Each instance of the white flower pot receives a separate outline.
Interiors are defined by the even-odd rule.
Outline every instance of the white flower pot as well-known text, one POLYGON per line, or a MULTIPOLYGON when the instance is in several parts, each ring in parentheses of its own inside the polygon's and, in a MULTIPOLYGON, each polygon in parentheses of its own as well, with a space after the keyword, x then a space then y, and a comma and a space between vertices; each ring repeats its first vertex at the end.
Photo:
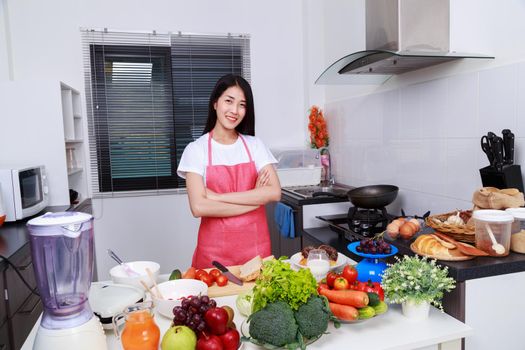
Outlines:
POLYGON ((402 303, 402 311, 405 316, 412 320, 419 321, 427 319, 429 315, 430 307, 430 302, 422 302, 418 304, 411 300, 402 303))

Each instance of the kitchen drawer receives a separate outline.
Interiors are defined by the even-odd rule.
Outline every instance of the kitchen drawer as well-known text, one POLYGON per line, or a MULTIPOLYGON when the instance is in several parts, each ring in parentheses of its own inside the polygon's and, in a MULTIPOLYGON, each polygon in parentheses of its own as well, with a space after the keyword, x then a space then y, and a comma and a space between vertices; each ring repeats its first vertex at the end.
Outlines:
POLYGON ((20 349, 43 310, 42 303, 38 295, 32 294, 23 304, 19 311, 15 314, 11 320, 11 329, 14 349, 20 349))
MULTIPOLYGON (((11 318, 17 311, 31 293, 31 292, 16 273, 12 266, 9 266, 5 272, 5 280, 6 286, 9 291, 7 305, 8 317, 11 318)), ((21 274, 31 287, 34 289, 36 288, 36 283, 33 270, 33 266, 31 258, 30 246, 27 242, 21 249, 11 256, 10 260, 17 268, 21 274)))
POLYGON ((9 331, 8 324, 6 323, 1 326, 0 329, 0 350, 9 350, 11 349, 10 345, 9 336, 9 331))

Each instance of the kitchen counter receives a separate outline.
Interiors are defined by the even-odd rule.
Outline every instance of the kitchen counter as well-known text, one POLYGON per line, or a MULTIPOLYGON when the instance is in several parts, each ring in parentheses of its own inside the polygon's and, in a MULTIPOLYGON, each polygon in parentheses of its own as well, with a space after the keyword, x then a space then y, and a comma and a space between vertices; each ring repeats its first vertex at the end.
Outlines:
MULTIPOLYGON (((327 333, 315 342, 309 345, 307 349, 342 349, 349 348, 350 343, 353 349, 382 350, 394 350, 424 348, 429 349, 437 349, 437 343, 440 349, 461 349, 461 338, 469 336, 473 332, 472 328, 432 307, 430 316, 427 320, 419 322, 412 321, 403 316, 399 305, 391 305, 387 313, 363 322, 350 324, 342 324, 339 329, 335 329, 331 323, 327 333)), ((245 319, 237 310, 235 304, 236 296, 215 298, 218 305, 230 305, 236 313, 234 321, 239 330, 245 319)), ((121 349, 120 344, 112 331, 106 331, 108 350, 114 350, 121 349)), ((171 320, 158 314, 154 317, 163 335, 169 327, 171 320)), ((31 350, 39 323, 37 321, 21 350, 31 350)), ((243 349, 259 349, 261 348, 250 343, 244 343, 243 349)), ((73 349, 75 344, 71 344, 73 349)))
MULTIPOLYGON (((461 261, 439 261, 440 264, 449 268, 449 275, 459 282, 474 279, 495 276, 517 272, 521 272, 525 271, 525 254, 520 254, 511 252, 508 256, 499 258, 495 257, 477 257, 471 260, 461 261)), ((328 227, 305 229, 303 233, 311 238, 316 240, 321 244, 328 244, 334 247, 339 251, 357 261, 363 259, 351 253, 347 249, 348 241, 328 227)), ((414 255, 409 246, 414 240, 407 241, 400 239, 390 242, 399 249, 399 255, 414 255)), ((425 229, 422 233, 434 231, 430 229, 425 229)))

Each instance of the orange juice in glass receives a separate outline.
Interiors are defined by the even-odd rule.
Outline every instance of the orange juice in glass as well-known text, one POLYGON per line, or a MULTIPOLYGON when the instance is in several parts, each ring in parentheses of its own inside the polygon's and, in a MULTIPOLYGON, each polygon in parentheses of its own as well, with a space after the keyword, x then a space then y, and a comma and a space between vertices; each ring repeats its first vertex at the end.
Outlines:
POLYGON ((148 302, 138 303, 127 307, 124 311, 113 318, 113 325, 117 338, 120 338, 124 350, 157 350, 159 345, 160 336, 160 332, 159 328, 155 322, 153 316, 153 302, 148 302), (122 332, 119 331, 119 322, 121 319, 125 319, 124 328, 122 332))

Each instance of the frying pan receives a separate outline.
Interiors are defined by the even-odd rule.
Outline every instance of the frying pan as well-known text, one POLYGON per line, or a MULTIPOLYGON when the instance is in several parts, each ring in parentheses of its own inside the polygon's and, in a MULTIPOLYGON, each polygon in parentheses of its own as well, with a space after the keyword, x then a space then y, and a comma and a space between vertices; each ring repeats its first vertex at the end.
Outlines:
POLYGON ((349 191, 347 195, 351 203, 360 208, 369 209, 376 209, 384 207, 393 202, 397 196, 399 188, 397 186, 389 185, 369 185, 371 186, 366 186, 355 188, 349 191))

